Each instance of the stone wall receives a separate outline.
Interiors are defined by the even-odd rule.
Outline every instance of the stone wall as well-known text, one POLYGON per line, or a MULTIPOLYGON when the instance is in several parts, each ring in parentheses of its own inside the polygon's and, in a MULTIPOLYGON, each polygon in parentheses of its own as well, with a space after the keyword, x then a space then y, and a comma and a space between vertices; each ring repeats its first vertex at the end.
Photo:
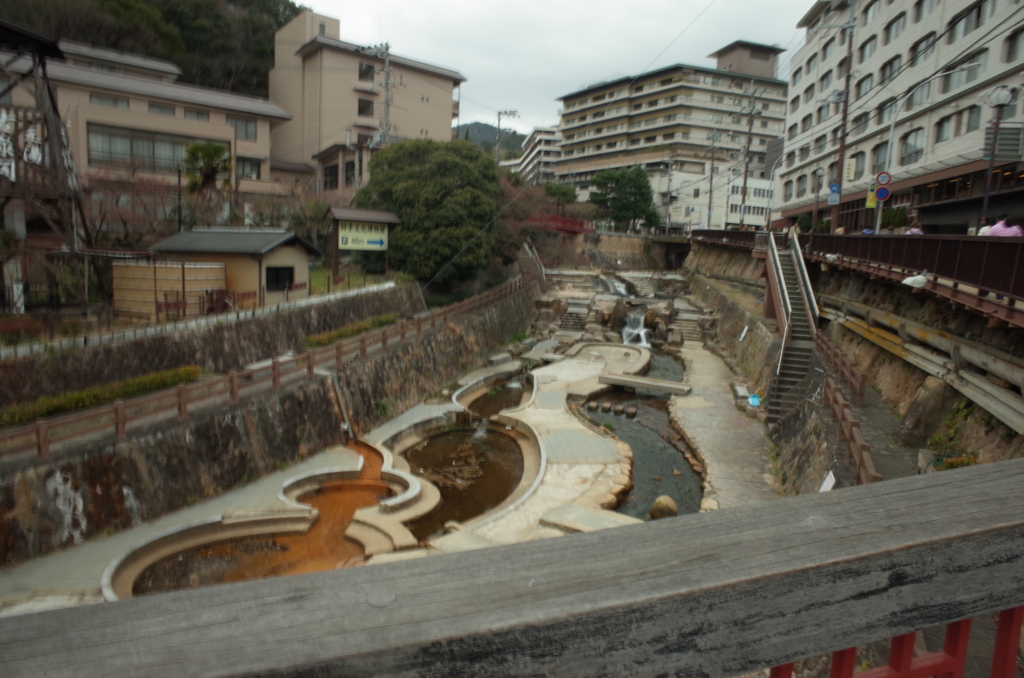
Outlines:
MULTIPOLYGON (((317 378, 276 393, 267 391, 232 406, 225 404, 193 409, 185 423, 169 418, 142 430, 131 428, 127 441, 83 444, 55 453, 53 460, 7 460, 0 465, 0 565, 22 561, 102 534, 120 530, 217 495, 340 442, 342 419, 331 378, 317 378)), ((475 368, 516 333, 525 330, 533 319, 536 288, 529 286, 487 308, 453 320, 435 334, 388 346, 390 351, 348 364, 338 379, 355 429, 364 432, 412 407, 475 368)))
POLYGON ((201 413, 192 413, 184 423, 171 419, 131 432, 127 440, 104 444, 86 443, 64 452, 50 462, 40 461, 4 473, 0 485, 0 564, 15 563, 107 533, 116 531, 221 494, 341 441, 340 415, 329 379, 320 378, 277 393, 269 392, 248 399, 234 407, 212 408, 201 413))
POLYGON ((756 391, 763 399, 766 395, 769 383, 774 374, 782 344, 782 339, 766 327, 767 319, 750 314, 713 286, 707 285, 698 274, 691 282, 694 301, 703 308, 716 314, 711 328, 717 333, 716 343, 731 356, 735 363, 753 385, 756 391), (746 326, 747 332, 742 342, 738 341, 746 326))
POLYGON ((602 233, 582 234, 582 242, 577 241, 580 253, 590 267, 605 270, 627 271, 632 270, 659 270, 664 267, 651 253, 651 243, 649 239, 640 237, 602 233))
POLYGON ((210 372, 225 373, 303 346, 305 337, 369 317, 390 313, 408 316, 422 310, 422 302, 415 285, 404 285, 390 290, 362 295, 252 319, 230 322, 201 330, 148 338, 121 344, 93 347, 12 361, 0 362, 0 407, 22 402, 30 402, 43 395, 54 395, 190 364, 197 365, 210 372))
POLYGON ((751 250, 698 243, 694 243, 692 248, 684 263, 684 268, 693 273, 697 273, 715 278, 765 287, 764 279, 759 276, 760 267, 763 261, 752 257, 751 250))

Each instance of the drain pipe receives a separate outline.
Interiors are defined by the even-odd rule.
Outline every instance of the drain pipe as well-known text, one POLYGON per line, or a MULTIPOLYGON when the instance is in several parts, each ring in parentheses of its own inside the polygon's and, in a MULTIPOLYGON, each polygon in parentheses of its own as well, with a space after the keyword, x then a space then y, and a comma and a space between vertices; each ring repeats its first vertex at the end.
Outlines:
POLYGON ((344 421, 342 426, 343 432, 345 432, 350 439, 356 438, 356 432, 352 426, 350 420, 346 406, 346 402, 342 394, 337 372, 330 372, 329 374, 337 397, 344 421))

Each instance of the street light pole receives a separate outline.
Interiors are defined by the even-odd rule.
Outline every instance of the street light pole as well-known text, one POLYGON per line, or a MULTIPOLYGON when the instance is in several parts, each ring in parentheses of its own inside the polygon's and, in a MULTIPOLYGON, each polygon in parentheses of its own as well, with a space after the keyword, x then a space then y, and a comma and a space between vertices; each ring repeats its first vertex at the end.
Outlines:
POLYGON ((1019 93, 1023 89, 1019 86, 1009 86, 1001 85, 993 88, 984 93, 981 99, 985 104, 995 108, 995 116, 993 124, 993 137, 989 152, 989 163, 986 175, 985 188, 981 214, 981 225, 987 225, 988 217, 988 208, 992 184, 992 179, 997 147, 1000 123, 1003 109, 1007 106, 1014 104, 1019 98, 1019 93))
POLYGON ((707 139, 711 141, 710 150, 711 148, 711 156, 709 180, 708 224, 706 228, 711 229, 712 225, 713 203, 713 190, 715 159, 715 144, 718 134, 716 129, 715 131, 707 135, 707 139))
POLYGON ((177 223, 178 233, 182 232, 182 166, 178 164, 177 169, 177 223))

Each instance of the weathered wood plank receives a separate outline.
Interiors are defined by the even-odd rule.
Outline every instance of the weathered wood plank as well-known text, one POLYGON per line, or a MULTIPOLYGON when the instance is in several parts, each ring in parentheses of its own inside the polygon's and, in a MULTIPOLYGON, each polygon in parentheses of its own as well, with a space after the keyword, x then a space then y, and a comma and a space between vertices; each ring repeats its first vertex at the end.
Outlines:
POLYGON ((636 676, 728 676, 1024 603, 1024 459, 737 508, 537 542, 363 568, 218 587, 0 620, 0 676, 385 676, 389 677, 636 676))

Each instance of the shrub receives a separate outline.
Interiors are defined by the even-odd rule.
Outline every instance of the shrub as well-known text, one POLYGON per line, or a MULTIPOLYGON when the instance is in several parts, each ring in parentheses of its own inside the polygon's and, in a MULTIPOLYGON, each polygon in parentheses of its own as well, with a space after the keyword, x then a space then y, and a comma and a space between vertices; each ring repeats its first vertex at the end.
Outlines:
POLYGON ((83 390, 64 393, 54 397, 42 396, 33 403, 18 405, 0 409, 0 427, 31 422, 45 416, 87 408, 145 394, 180 384, 194 381, 200 376, 202 369, 197 366, 183 366, 175 369, 153 373, 113 383, 96 386, 83 390))
POLYGON ((307 346, 314 348, 331 344, 339 340, 348 338, 392 324, 398 320, 398 314, 385 314, 345 325, 340 328, 326 332, 305 337, 307 346))

